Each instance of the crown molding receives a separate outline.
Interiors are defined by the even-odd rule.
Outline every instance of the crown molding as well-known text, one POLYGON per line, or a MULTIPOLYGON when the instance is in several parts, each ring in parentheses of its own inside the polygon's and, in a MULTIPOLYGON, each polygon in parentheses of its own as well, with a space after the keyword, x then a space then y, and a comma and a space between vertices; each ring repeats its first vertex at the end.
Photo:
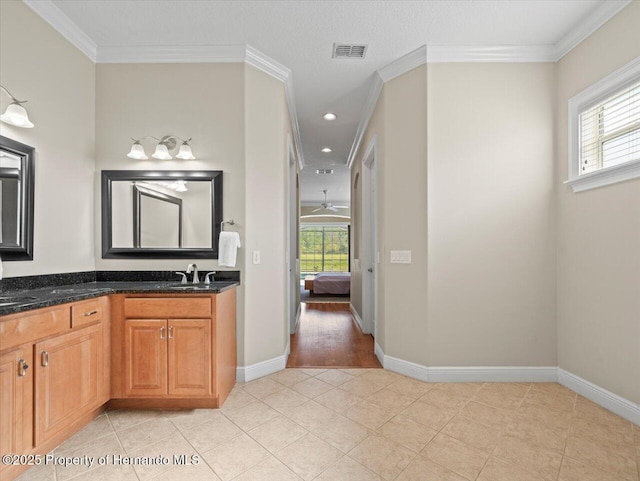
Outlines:
POLYGON ((580 21, 577 25, 560 39, 554 46, 555 56, 554 61, 559 60, 575 47, 628 5, 630 4, 632 0, 609 0, 603 2, 584 19, 580 21))
POLYGON ((479 62, 513 63, 524 62, 554 62, 556 57, 554 47, 550 45, 534 46, 444 46, 430 45, 426 47, 426 62, 431 63, 479 62))
POLYGON ((377 73, 383 82, 387 82, 427 62, 427 46, 424 45, 401 57, 384 67, 378 70, 377 73))
POLYGON ((244 62, 246 58, 246 47, 242 45, 207 45, 195 46, 99 46, 96 63, 237 63, 244 62))
POLYGON ((73 45, 95 63, 97 54, 97 45, 71 20, 50 0, 23 0, 23 2, 56 30, 73 45))

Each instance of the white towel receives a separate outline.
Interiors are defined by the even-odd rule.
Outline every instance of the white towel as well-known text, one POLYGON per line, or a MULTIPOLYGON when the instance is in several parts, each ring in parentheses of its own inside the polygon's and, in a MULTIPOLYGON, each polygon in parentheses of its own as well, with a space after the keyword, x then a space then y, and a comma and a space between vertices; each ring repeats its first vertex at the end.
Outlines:
POLYGON ((218 265, 221 267, 235 267, 236 264, 237 250, 241 246, 240 239, 238 232, 233 232, 223 231, 220 235, 219 242, 218 265))

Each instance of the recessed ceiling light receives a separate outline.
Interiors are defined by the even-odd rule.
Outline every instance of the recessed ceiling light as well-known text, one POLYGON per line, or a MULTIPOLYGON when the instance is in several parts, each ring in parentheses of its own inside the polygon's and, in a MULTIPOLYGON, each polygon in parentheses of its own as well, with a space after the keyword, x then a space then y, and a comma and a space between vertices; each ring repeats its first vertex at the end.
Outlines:
POLYGON ((327 114, 326 112, 323 116, 324 119, 330 121, 335 120, 337 117, 337 115, 333 113, 329 112, 327 114))
POLYGON ((331 153, 332 151, 332 149, 328 147, 324 147, 320 150, 324 153, 331 153))

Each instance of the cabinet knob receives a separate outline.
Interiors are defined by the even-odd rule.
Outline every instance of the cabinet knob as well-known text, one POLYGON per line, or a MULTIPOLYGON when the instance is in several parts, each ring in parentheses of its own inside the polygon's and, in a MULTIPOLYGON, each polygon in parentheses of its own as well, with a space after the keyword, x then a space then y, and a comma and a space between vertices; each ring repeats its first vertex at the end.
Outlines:
POLYGON ((18 362, 18 376, 22 377, 26 376, 26 373, 29 367, 29 366, 24 359, 20 359, 18 362))
POLYGON ((163 326, 164 327, 160 327, 160 339, 163 340, 165 339, 164 334, 165 327, 163 326))
POLYGON ((43 367, 47 367, 48 365, 49 360, 49 356, 47 351, 42 351, 41 354, 41 366, 43 367))
POLYGON ((173 326, 169 326, 168 331, 168 339, 173 339, 173 326))

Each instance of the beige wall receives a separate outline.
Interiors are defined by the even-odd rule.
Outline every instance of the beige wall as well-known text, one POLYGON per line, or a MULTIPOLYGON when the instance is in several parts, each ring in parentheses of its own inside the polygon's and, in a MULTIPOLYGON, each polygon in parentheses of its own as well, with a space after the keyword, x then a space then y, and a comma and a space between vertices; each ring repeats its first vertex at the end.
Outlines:
POLYGON ((640 1, 632 3, 558 62, 557 102, 557 164, 556 175, 558 219, 558 353, 559 367, 640 404, 640 178, 574 194, 570 187, 562 184, 567 178, 567 103, 571 97, 640 55, 638 28, 640 24, 640 1))
POLYGON ((427 304, 414 305, 413 318, 424 318, 419 309, 426 310, 428 329, 425 352, 430 366, 556 366, 555 224, 553 182, 554 64, 531 63, 527 64, 428 64, 428 163, 429 275, 427 304))
MULTIPOLYGON (((0 6, 0 83, 7 88, 18 98, 29 100, 25 106, 35 127, 31 130, 0 123, 0 134, 35 147, 35 221, 33 261, 4 262, 4 276, 9 277, 94 270, 93 231, 94 216, 93 203, 95 88, 95 65, 21 1, 1 1, 0 6)), ((0 111, 4 111, 10 100, 3 91, 0 95, 0 111)))
POLYGON ((287 311, 285 289, 287 285, 286 252, 286 178, 287 160, 285 127, 287 114, 282 83, 250 66, 245 66, 245 147, 246 163, 245 178, 245 218, 246 224, 244 285, 247 302, 245 308, 245 366, 283 355, 286 347, 287 311), (255 249, 261 251, 261 264, 252 264, 252 253, 255 249))

